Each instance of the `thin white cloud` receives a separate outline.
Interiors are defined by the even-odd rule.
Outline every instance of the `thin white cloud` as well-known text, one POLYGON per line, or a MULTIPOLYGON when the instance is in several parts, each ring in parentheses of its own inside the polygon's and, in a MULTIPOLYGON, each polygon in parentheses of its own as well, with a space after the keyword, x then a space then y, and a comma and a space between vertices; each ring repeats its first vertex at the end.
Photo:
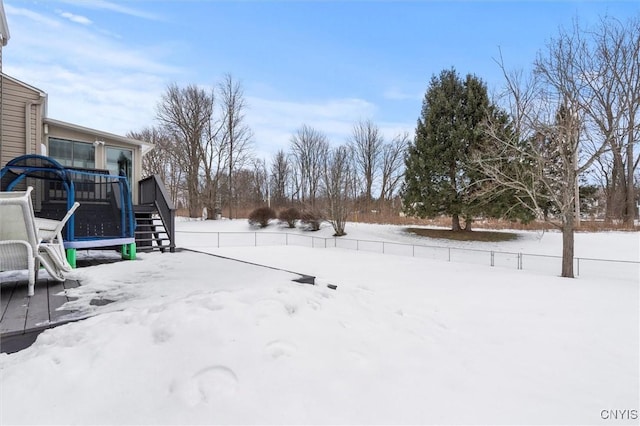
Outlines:
MULTIPOLYGON (((61 26, 60 22, 50 18, 46 17, 43 15, 32 11, 28 9, 22 8, 14 7, 6 3, 4 6, 7 16, 14 17, 23 17, 29 19, 35 23, 45 25, 52 28, 57 28, 61 26)), ((13 27, 13 22, 10 22, 10 27, 13 27)), ((8 20, 12 21, 11 19, 8 20)))
MULTIPOLYGON (((8 55, 15 55, 18 61, 35 62, 41 64, 68 64, 70 68, 78 68, 78 72, 85 69, 102 68, 105 73, 112 69, 146 70, 146 72, 168 74, 180 72, 179 68, 156 59, 165 55, 170 58, 171 43, 163 43, 156 46, 134 46, 104 35, 90 27, 85 26, 79 27, 67 24, 67 22, 56 20, 24 8, 6 7, 7 13, 14 36, 11 43, 6 49, 8 55)), ((7 62, 8 67, 12 62, 7 62)))
POLYGON ((60 10, 59 15, 62 17, 69 20, 69 21, 83 25, 91 25, 92 21, 88 18, 84 16, 78 15, 68 12, 61 12, 60 10))
POLYGON ((106 10, 130 16, 132 16, 144 19, 158 21, 163 19, 159 16, 149 12, 133 8, 105 0, 58 0, 64 3, 89 9, 106 10))
POLYGON ((111 72, 107 75, 95 70, 88 73, 79 73, 71 69, 57 65, 46 68, 23 68, 12 66, 8 74, 18 76, 22 80, 34 85, 48 94, 48 115, 53 118, 122 135, 154 124, 156 105, 165 87, 165 82, 162 77, 145 73, 111 72))
POLYGON ((151 45, 137 45, 102 34, 94 25, 76 25, 77 19, 62 14, 52 15, 7 5, 6 10, 13 36, 10 43, 3 49, 3 71, 48 93, 48 116, 57 119, 122 135, 130 131, 153 125, 156 104, 167 83, 182 73, 182 69, 170 63, 175 46, 170 43, 151 45))
POLYGON ((343 143, 350 132, 354 123, 360 119, 372 116, 376 110, 376 105, 364 100, 351 98, 301 102, 284 100, 276 100, 247 96, 247 102, 250 108, 247 112, 247 118, 254 129, 256 142, 260 144, 271 145, 277 149, 288 147, 289 140, 298 128, 305 124, 325 133, 334 144, 343 143))
POLYGON ((406 100, 418 100, 422 99, 423 94, 418 92, 407 92, 400 89, 396 87, 391 87, 384 91, 383 96, 385 99, 392 100, 397 100, 401 101, 406 100))
POLYGON ((259 97, 247 96, 247 103, 249 107, 246 116, 250 126, 254 131, 256 146, 260 148, 257 154, 260 158, 270 159, 272 155, 280 149, 288 151, 292 135, 304 124, 311 126, 327 135, 332 145, 342 145, 352 133, 353 125, 361 119, 372 119, 379 127, 385 139, 389 141, 397 135, 406 132, 412 134, 414 123, 384 122, 376 122, 375 117, 379 107, 367 100, 350 98, 313 101, 276 100, 259 97))

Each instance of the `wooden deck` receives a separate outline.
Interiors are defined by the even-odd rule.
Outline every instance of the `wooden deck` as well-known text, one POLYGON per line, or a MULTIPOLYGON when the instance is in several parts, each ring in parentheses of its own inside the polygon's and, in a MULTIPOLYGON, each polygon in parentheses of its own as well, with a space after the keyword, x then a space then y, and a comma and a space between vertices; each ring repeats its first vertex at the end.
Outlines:
POLYGON ((64 317, 72 312, 57 309, 70 300, 64 293, 65 289, 78 287, 79 283, 74 280, 67 280, 63 282, 59 282, 45 278, 40 278, 35 286, 35 294, 31 297, 27 297, 27 283, 23 281, 11 281, 0 284, 0 352, 11 353, 29 346, 36 338, 38 334, 47 329, 70 321, 64 317))

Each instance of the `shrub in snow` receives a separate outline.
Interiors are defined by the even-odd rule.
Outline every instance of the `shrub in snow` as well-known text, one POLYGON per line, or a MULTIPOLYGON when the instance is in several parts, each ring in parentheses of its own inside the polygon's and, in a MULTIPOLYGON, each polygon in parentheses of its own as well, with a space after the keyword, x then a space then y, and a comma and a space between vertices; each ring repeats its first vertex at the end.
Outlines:
POLYGON ((253 226, 259 226, 262 228, 268 226, 270 220, 276 218, 276 212, 272 208, 268 207, 261 207, 252 211, 249 215, 248 222, 253 226))
POLYGON ((302 212, 300 219, 303 224, 305 225, 305 229, 311 231, 318 231, 323 220, 321 214, 317 212, 305 211, 307 212, 302 212))
POLYGON ((282 223, 286 223, 289 228, 295 228, 295 224, 297 220, 301 218, 300 212, 295 208, 289 208, 279 212, 279 219, 282 223))

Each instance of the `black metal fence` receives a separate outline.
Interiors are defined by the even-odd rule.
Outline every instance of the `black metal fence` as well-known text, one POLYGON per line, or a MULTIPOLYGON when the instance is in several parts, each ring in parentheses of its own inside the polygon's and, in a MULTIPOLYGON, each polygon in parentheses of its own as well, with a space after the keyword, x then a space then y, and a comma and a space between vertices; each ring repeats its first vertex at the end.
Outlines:
MULTIPOLYGON (((217 248, 259 246, 299 246, 313 248, 336 248, 400 256, 406 256, 451 262, 465 263, 532 271, 558 275, 561 269, 562 257, 557 256, 527 253, 412 244, 386 241, 364 240, 339 237, 320 237, 309 235, 273 232, 203 232, 177 231, 177 233, 194 234, 199 234, 197 245, 189 245, 193 248, 213 247, 217 248)), ((574 269, 577 276, 596 277, 640 281, 640 261, 574 257, 574 269)))

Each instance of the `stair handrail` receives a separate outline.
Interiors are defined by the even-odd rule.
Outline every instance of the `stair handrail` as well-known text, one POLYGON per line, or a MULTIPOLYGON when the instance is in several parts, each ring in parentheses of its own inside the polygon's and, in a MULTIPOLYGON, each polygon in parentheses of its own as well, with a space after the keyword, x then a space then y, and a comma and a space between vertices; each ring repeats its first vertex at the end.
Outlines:
POLYGON ((144 205, 153 204, 157 209, 166 231, 169 238, 169 244, 170 252, 175 252, 175 207, 169 196, 161 178, 158 174, 154 174, 140 181, 139 182, 139 204, 144 205))

